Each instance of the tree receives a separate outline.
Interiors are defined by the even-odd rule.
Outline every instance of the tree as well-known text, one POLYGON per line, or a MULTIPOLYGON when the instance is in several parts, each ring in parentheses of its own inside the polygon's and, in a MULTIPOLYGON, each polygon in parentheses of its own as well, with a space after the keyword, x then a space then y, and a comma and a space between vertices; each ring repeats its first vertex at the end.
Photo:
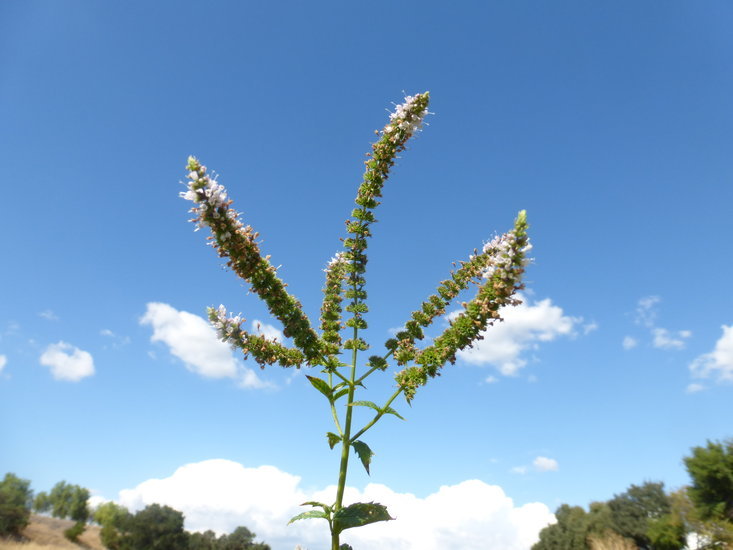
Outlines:
POLYGON ((588 533, 588 518, 584 508, 576 506, 572 507, 563 503, 555 512, 557 522, 542 529, 540 533, 540 541, 533 545, 532 550, 587 550, 586 538, 588 533))
POLYGON ((32 499, 32 492, 30 488, 30 481, 18 477, 12 473, 7 473, 0 485, 0 536, 10 535, 15 536, 19 535, 27 525, 29 521, 32 499))
POLYGON ((670 513, 671 507, 668 497, 665 492, 663 483, 645 482, 642 486, 632 485, 626 491, 608 501, 608 506, 611 512, 613 528, 619 535, 632 539, 640 549, 651 550, 651 541, 648 533, 651 521, 656 520, 670 513))
POLYGON ((189 537, 189 550, 219 550, 219 543, 215 532, 208 530, 203 533, 197 532, 191 533, 189 537))
POLYGON ((84 523, 89 519, 90 515, 88 507, 88 500, 90 495, 89 490, 76 485, 69 484, 64 481, 60 481, 52 489, 48 498, 50 505, 52 516, 54 517, 71 519, 75 521, 84 523))
POLYGON ((121 546, 122 533, 126 524, 132 516, 126 508, 110 501, 98 506, 93 515, 93 520, 103 527, 100 532, 101 543, 110 550, 119 550, 121 546))
POLYGON ((123 523, 120 535, 120 550, 186 550, 188 546, 188 535, 184 530, 184 517, 182 513, 170 507, 157 504, 152 504, 128 518, 123 523))
POLYGON ((674 512, 650 521, 647 533, 653 550, 683 550, 686 546, 686 528, 684 523, 679 515, 674 512))
POLYGON ((688 493, 695 506, 700 512, 702 519, 733 521, 733 438, 723 442, 708 442, 706 447, 696 447, 692 449, 692 456, 684 458, 684 462, 693 483, 688 489, 688 493))
POLYGON ((38 513, 43 513, 51 511, 51 502, 49 496, 46 492, 41 492, 36 495, 33 504, 33 509, 38 513))
POLYGON ((269 550, 270 546, 263 543, 255 543, 254 539, 256 535, 246 527, 240 526, 235 529, 231 534, 222 536, 219 540, 219 550, 269 550))

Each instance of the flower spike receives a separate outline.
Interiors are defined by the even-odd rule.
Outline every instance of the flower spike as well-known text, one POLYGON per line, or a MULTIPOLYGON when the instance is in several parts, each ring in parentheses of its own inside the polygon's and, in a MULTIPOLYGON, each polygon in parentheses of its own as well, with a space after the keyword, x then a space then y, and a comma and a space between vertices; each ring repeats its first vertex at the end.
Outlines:
POLYGON ((208 225, 212 234, 209 241, 221 257, 227 258, 227 265, 243 279, 249 282, 253 291, 259 295, 266 303, 270 312, 282 322, 285 336, 292 337, 297 347, 302 350, 310 365, 317 363, 322 354, 323 343, 312 328, 309 320, 303 311, 300 302, 285 290, 285 284, 276 276, 276 268, 270 264, 269 258, 261 255, 256 239, 259 235, 249 226, 245 226, 241 223, 239 214, 231 207, 232 201, 227 199, 226 189, 206 173, 206 169, 195 157, 189 157, 188 166, 188 190, 180 193, 181 197, 194 202, 194 206, 190 211, 196 215, 191 221, 195 222, 198 228, 208 225))
POLYGON ((417 365, 405 369, 396 375, 397 384, 403 389, 408 402, 414 397, 417 387, 424 385, 430 377, 435 377, 446 362, 454 363, 457 352, 471 346, 473 342, 482 339, 481 332, 500 319, 499 308, 509 305, 517 305, 521 302, 513 296, 523 288, 521 277, 529 260, 524 256, 531 248, 527 234, 526 211, 521 211, 516 219, 514 229, 486 244, 481 254, 472 256, 453 276, 452 280, 444 281, 438 288, 439 296, 431 296, 420 312, 413 312, 413 319, 405 325, 408 330, 398 333, 396 341, 388 341, 387 348, 391 345, 396 359, 401 365, 413 359, 417 365), (423 322, 431 322, 434 317, 443 313, 447 304, 476 277, 484 278, 474 299, 463 305, 464 309, 445 331, 433 341, 432 345, 418 351, 414 345, 417 324, 423 322))

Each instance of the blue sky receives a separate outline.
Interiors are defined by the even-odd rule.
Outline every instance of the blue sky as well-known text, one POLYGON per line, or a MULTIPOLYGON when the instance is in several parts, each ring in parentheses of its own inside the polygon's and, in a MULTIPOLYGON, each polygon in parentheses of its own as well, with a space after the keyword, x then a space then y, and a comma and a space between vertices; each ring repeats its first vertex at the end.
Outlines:
MULTIPOLYGON (((730 291, 733 179, 733 6, 727 2, 464 2, 454 6, 436 2, 297 3, 28 1, 0 3, 0 139, 6 183, 0 250, 3 260, 0 312, 0 472, 13 471, 44 491, 61 479, 88 487, 101 497, 142 505, 155 496, 183 509, 174 472, 247 471, 299 477, 284 493, 313 494, 336 482, 338 455, 328 449, 323 434, 331 428, 328 410, 301 373, 256 367, 211 342, 197 316, 219 303, 270 330, 281 328, 188 224, 187 203, 179 198, 189 153, 217 172, 247 222, 260 232, 264 249, 312 318, 317 318, 325 263, 338 250, 373 135, 404 95, 430 90, 432 117, 399 160, 388 183, 368 252, 369 340, 376 350, 448 273, 449 267, 511 224, 519 209, 527 209, 535 258, 526 275, 525 303, 486 335, 485 345, 462 357, 400 410, 408 420, 385 419, 368 436, 375 455, 371 478, 352 467, 349 486, 364 492, 371 481, 423 505, 442 488, 491 492, 512 512, 532 514, 531 537, 559 504, 605 500, 633 483, 659 479, 672 489, 688 482, 682 460, 692 446, 731 436, 729 406, 733 390, 733 298, 730 291), (145 491, 151 479, 168 480, 166 492, 145 491)), ((317 533, 257 521, 234 503, 231 522, 248 525, 279 550, 300 539, 318 550, 317 533)), ((391 393, 392 375, 369 383, 369 398, 379 401, 391 393)), ((197 514, 193 503, 185 510, 192 529, 206 524, 197 514)), ((506 535, 505 547, 528 548, 532 541, 506 535)), ((243 480, 254 501, 265 499, 243 480)))

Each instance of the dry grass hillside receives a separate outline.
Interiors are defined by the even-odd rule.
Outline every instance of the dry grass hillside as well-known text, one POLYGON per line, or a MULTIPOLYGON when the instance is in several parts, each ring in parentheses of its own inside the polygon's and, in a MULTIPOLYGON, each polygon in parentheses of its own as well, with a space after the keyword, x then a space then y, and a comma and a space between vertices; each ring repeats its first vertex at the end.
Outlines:
POLYGON ((64 537, 63 532, 75 523, 71 521, 36 515, 32 515, 30 523, 23 532, 25 540, 21 542, 4 539, 0 539, 0 550, 105 550, 100 540, 100 527, 89 525, 80 538, 80 544, 71 543, 64 537))

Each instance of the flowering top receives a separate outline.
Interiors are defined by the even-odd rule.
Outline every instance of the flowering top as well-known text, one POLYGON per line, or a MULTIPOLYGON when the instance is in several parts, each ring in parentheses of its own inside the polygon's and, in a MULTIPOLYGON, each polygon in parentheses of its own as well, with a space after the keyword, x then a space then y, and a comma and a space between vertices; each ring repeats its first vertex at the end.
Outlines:
POLYGON ((348 264, 344 252, 338 252, 329 262, 325 270, 326 276, 326 283, 323 289, 324 297, 321 309, 321 321, 322 339, 328 344, 327 353, 331 355, 339 352, 341 341, 340 331, 342 327, 341 320, 342 308, 341 308, 343 284, 345 273, 348 264))
POLYGON ((384 133, 389 135, 391 141, 395 142, 400 139, 400 131, 408 138, 422 127, 424 117, 428 114, 426 101, 427 93, 418 95, 405 97, 404 103, 397 105, 395 111, 390 114, 390 124, 384 127, 384 133))
POLYGON ((210 241, 221 257, 228 258, 227 265, 243 279, 249 282, 253 291, 257 293, 265 302, 273 316, 282 322, 284 336, 293 338, 296 345, 303 353, 311 365, 317 363, 322 356, 324 344, 312 328, 309 320, 303 311, 300 303, 286 291, 284 283, 277 277, 275 268, 269 263, 269 257, 262 257, 256 240, 259 235, 249 226, 245 226, 241 223, 239 214, 231 207, 232 201, 228 200, 225 188, 208 175, 206 169, 195 157, 189 157, 188 166, 188 190, 179 194, 184 198, 193 201, 195 205, 190 211, 196 215, 192 221, 196 223, 197 227, 208 226, 212 234, 210 241))
MULTIPOLYGON (((483 250, 484 254, 488 254, 492 257, 492 261, 487 266, 482 273, 482 277, 486 279, 490 278, 495 274, 504 279, 510 279, 512 276, 512 270, 522 267, 526 267, 530 260, 526 256, 518 266, 514 261, 516 250, 518 237, 516 231, 511 231, 503 235, 497 236, 489 242, 484 245, 483 250)), ((527 240, 527 244, 521 249, 521 253, 525 254, 532 249, 532 245, 527 240)))
POLYGON ((438 294, 430 297, 405 325, 406 330, 397 334, 397 338, 387 342, 387 347, 392 350, 400 365, 412 360, 419 366, 407 367, 396 375, 397 383, 403 390, 408 401, 413 398, 418 387, 425 384, 429 378, 439 374, 439 369, 447 362, 453 363, 457 352, 468 347, 474 342, 483 338, 481 332, 497 320, 501 320, 498 309, 507 305, 516 305, 521 302, 513 295, 522 288, 521 277, 528 262, 525 253, 531 249, 527 232, 526 211, 521 211, 516 219, 514 229, 486 244, 481 254, 475 254, 454 273, 450 280, 443 281, 438 288, 438 294), (464 309, 441 335, 434 339, 433 344, 420 351, 414 346, 415 339, 423 339, 420 325, 428 326, 436 316, 444 313, 448 304, 476 278, 484 279, 474 299, 467 303, 462 304, 464 309))
MULTIPOLYGON (((353 315, 345 324, 356 329, 368 327, 362 315, 369 310, 364 302, 367 296, 363 274, 366 270, 367 256, 367 238, 371 236, 370 225, 376 221, 372 211, 380 204, 377 199, 381 198, 383 186, 395 161, 397 154, 404 149, 407 141, 421 126, 424 118, 428 113, 429 92, 405 98, 405 102, 398 106, 390 116, 390 121, 384 128, 378 141, 373 144, 369 160, 365 161, 366 169, 363 176, 363 182, 359 187, 355 201, 358 207, 352 211, 352 218, 346 221, 347 231, 351 236, 344 240, 344 245, 347 250, 345 258, 351 263, 347 268, 350 289, 346 291, 346 297, 352 299, 353 303, 347 308, 353 315)), ((367 349, 366 341, 355 337, 344 344, 347 349, 367 349)))

